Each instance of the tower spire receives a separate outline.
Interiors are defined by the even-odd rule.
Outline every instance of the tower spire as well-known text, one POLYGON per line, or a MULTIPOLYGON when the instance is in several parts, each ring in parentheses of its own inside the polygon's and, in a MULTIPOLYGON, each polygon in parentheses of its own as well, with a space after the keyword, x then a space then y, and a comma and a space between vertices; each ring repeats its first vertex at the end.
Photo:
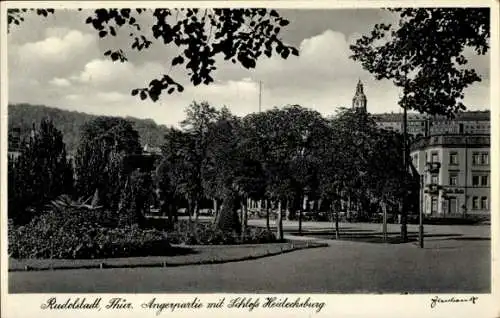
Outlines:
POLYGON ((365 94, 364 93, 363 84, 359 78, 358 81, 356 88, 355 94, 353 98, 352 107, 355 109, 360 109, 365 112, 366 112, 367 99, 365 94))

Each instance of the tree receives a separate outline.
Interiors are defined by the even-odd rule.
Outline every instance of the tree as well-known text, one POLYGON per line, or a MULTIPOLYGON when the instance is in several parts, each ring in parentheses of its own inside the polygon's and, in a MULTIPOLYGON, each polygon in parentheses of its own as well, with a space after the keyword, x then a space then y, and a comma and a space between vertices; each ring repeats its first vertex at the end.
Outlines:
POLYGON ((149 171, 141 171, 139 168, 130 173, 121 194, 122 195, 121 202, 122 202, 119 213, 119 225, 126 225, 137 224, 142 225, 144 220, 144 214, 148 209, 151 202, 150 199, 153 194, 154 189, 151 174, 149 171))
POLYGON ((419 193, 419 180, 414 178, 412 174, 405 170, 401 164, 403 154, 400 150, 402 147, 403 139, 401 135, 390 131, 379 130, 374 136, 372 145, 376 150, 372 155, 370 160, 371 164, 369 171, 370 178, 367 184, 368 188, 368 194, 372 200, 382 209, 384 216, 384 238, 387 239, 387 233, 386 220, 388 206, 396 206, 400 203, 403 196, 412 197, 418 197, 419 193))
MULTIPOLYGON (((370 115, 360 110, 341 109, 334 118, 330 119, 330 130, 323 135, 323 143, 325 147, 320 149, 318 156, 320 169, 319 184, 319 191, 322 198, 331 202, 330 209, 335 215, 335 227, 337 239, 340 235, 338 223, 342 200, 355 203, 358 207, 358 217, 366 218, 370 216, 371 205, 375 203, 382 206, 398 203, 401 196, 405 190, 403 166, 400 164, 402 155, 402 139, 400 135, 379 129, 370 115)), ((409 174, 407 180, 413 180, 409 174)))
POLYGON ((192 148, 190 149, 192 157, 189 159, 193 169, 192 180, 193 187, 195 187, 193 191, 193 196, 189 198, 190 202, 192 201, 192 207, 190 207, 189 213, 194 215, 196 220, 197 220, 199 213, 199 205, 203 194, 202 189, 204 177, 204 166, 207 159, 208 139, 207 137, 209 125, 215 121, 218 113, 216 109, 208 104, 208 102, 200 102, 202 103, 193 102, 186 110, 186 118, 181 123, 181 127, 191 136, 192 148))
POLYGON ((203 179, 205 194, 213 198, 222 204, 220 213, 216 213, 215 224, 221 229, 227 231, 235 231, 245 235, 248 216, 248 198, 259 199, 263 197, 265 190, 265 178, 261 162, 252 156, 249 150, 253 141, 249 136, 250 131, 245 130, 242 120, 236 116, 232 115, 228 109, 224 107, 218 113, 216 121, 210 124, 207 136, 208 144, 206 162, 204 166, 204 175, 203 179), (237 213, 238 207, 241 212, 239 219, 237 213))
POLYGON ((464 49, 470 46, 478 55, 485 55, 489 48, 490 28, 490 8, 399 8, 389 10, 399 15, 398 25, 376 24, 370 35, 361 36, 351 48, 352 52, 351 58, 359 62, 379 80, 385 79, 392 80, 395 85, 403 90, 400 105, 408 109, 413 109, 423 113, 452 116, 458 111, 467 109, 462 102, 464 89, 475 82, 481 80, 475 70, 465 67, 468 61, 464 55, 464 49))
POLYGON ((19 157, 10 161, 9 166, 9 182, 8 193, 9 201, 9 218, 11 218, 17 223, 24 223, 30 220, 32 216, 27 212, 27 208, 34 208, 36 212, 40 212, 44 205, 61 194, 71 194, 73 187, 73 174, 71 164, 67 159, 65 146, 61 132, 54 127, 52 121, 46 119, 41 121, 40 125, 37 130, 34 124, 31 135, 28 140, 25 140, 22 144, 19 157))
POLYGON ((99 194, 99 204, 106 208, 117 209, 120 200, 122 187, 125 185, 125 179, 123 173, 123 160, 125 156, 133 154, 138 154, 142 151, 139 141, 139 137, 137 132, 132 126, 130 122, 124 119, 111 117, 107 117, 101 116, 83 125, 81 133, 81 139, 75 157, 75 167, 77 179, 77 186, 78 194, 86 198, 91 196, 97 191, 99 194))
POLYGON ((169 209, 175 209, 175 211, 171 211, 170 215, 174 216, 176 210, 173 205, 177 198, 181 198, 188 202, 188 213, 191 221, 191 216, 194 209, 202 195, 201 181, 199 173, 199 158, 196 151, 196 138, 194 134, 173 128, 170 128, 165 136, 165 142, 162 148, 162 158, 157 171, 162 175, 158 176, 160 179, 163 193, 162 195, 169 205, 169 209))
MULTIPOLYGON (((179 55, 170 57, 171 68, 184 65, 189 72, 189 79, 195 86, 202 84, 208 85, 214 81, 212 75, 216 68, 216 58, 222 56, 224 60, 239 64, 248 69, 256 68, 256 61, 264 55, 271 58, 274 51, 286 60, 291 54, 298 56, 298 49, 283 43, 280 36, 281 29, 288 25, 289 21, 279 15, 278 11, 259 8, 223 9, 138 9, 110 9, 100 8, 86 18, 85 23, 89 24, 97 31, 100 38, 116 36, 120 31, 129 33, 131 40, 130 49, 140 52, 149 48, 155 43, 178 47, 179 55), (150 17, 153 21, 149 31, 141 20, 145 16, 150 17)), ((175 91, 182 92, 185 88, 166 73, 160 78, 154 79, 145 87, 131 90, 132 95, 137 95, 143 100, 149 98, 156 102, 165 89, 169 95, 175 91)), ((8 25, 21 24, 28 9, 8 9, 8 25)), ((126 62, 127 58, 122 48, 108 50, 103 54, 114 61, 126 62)), ((56 13, 54 9, 37 9, 36 14, 45 16, 56 13)))
POLYGON ((226 232, 231 232, 244 233, 244 209, 242 197, 246 195, 244 187, 239 179, 243 177, 243 173, 242 169, 245 165, 242 149, 239 144, 241 139, 241 127, 239 119, 232 116, 219 116, 218 120, 210 125, 207 134, 208 144, 206 162, 204 166, 204 186, 206 193, 221 202, 220 210, 217 214, 215 220, 216 227, 226 232), (241 218, 239 218, 237 212, 241 207, 241 218))
POLYGON ((303 108, 297 105, 292 105, 279 109, 275 109, 260 113, 248 115, 244 119, 244 124, 250 132, 248 136, 248 155, 260 161, 264 172, 266 183, 266 196, 278 203, 277 237, 283 240, 282 215, 284 209, 293 214, 307 184, 313 184, 311 177, 311 169, 307 169, 307 162, 311 160, 315 148, 319 146, 314 143, 323 133, 322 129, 325 123, 320 114, 314 111, 303 108))
MULTIPOLYGON (((351 48, 353 52, 351 58, 361 63, 365 69, 374 74, 378 80, 385 79, 392 80, 395 86, 402 88, 402 96, 398 104, 404 109, 403 130, 403 154, 402 163, 405 170, 409 172, 408 147, 406 125, 406 113, 408 109, 414 109, 422 113, 447 115, 452 118, 457 111, 467 109, 462 101, 464 97, 463 90, 473 83, 481 80, 475 70, 466 68, 467 60, 464 55, 464 48, 469 47, 473 48, 477 54, 485 54, 489 48, 490 27, 489 8, 399 8, 390 10, 400 15, 397 28, 384 24, 376 24, 370 35, 361 37, 351 48)), ((401 233, 403 240, 407 240, 406 216, 407 212, 406 191, 404 191, 401 215, 401 233)))

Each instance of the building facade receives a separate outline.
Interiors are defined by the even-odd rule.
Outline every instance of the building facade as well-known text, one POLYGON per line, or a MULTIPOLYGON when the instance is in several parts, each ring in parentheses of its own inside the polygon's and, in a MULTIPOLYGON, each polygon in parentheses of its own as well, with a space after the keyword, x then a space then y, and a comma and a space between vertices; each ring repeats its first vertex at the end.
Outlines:
MULTIPOLYGON (((466 112, 460 112, 456 114, 455 118, 451 119, 444 116, 433 116, 415 113, 407 113, 407 132, 414 137, 424 137, 447 134, 462 135, 490 134, 491 125, 490 124, 490 111, 468 111, 466 112)), ((384 129, 402 133, 403 129, 403 113, 381 113, 372 115, 379 127, 384 129)), ((362 82, 358 81, 352 101, 352 109, 360 109, 367 113, 367 98, 364 92, 364 87, 362 82)))
MULTIPOLYGON (((490 111, 469 111, 459 113, 452 120, 443 116, 433 116, 409 113, 407 119, 407 130, 409 134, 415 137, 424 137, 436 135, 450 134, 459 135, 490 134, 490 111)), ((403 131, 403 113, 383 113, 372 115, 380 128, 399 132, 403 131)))
MULTIPOLYGON (((412 113, 408 113, 407 122, 407 132, 414 137, 410 146, 410 154, 413 167, 420 177, 420 205, 426 215, 436 217, 463 217, 468 215, 489 216, 491 199, 490 188, 491 183, 490 164, 490 111, 469 111, 459 113, 452 119, 442 116, 434 116, 412 113)), ((403 133, 403 113, 371 114, 380 128, 403 133)), ((353 100, 353 108, 361 108, 366 111, 367 99, 363 91, 362 83, 358 82, 353 100)))
POLYGON ((440 217, 463 217, 469 215, 490 215, 490 191, 490 136, 485 134, 465 135, 455 135, 449 134, 432 136, 421 139, 412 145, 410 155, 414 166, 421 176, 422 186, 421 193, 424 215, 440 217))

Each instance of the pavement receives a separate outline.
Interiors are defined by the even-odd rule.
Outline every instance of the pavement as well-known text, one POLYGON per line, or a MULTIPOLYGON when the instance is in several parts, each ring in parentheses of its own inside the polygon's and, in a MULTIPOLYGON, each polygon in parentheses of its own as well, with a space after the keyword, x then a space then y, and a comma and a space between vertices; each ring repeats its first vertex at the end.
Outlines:
MULTIPOLYGON (((303 226, 308 235, 296 236, 297 223, 285 221, 284 227, 288 238, 328 242, 328 247, 301 250, 264 258, 231 263, 160 268, 129 268, 95 269, 34 272, 9 272, 9 293, 16 293, 186 293, 398 293, 489 293, 491 289, 491 246, 489 226, 458 226, 428 225, 425 229, 427 235, 424 249, 418 248, 414 242, 402 244, 387 244, 346 237, 346 233, 365 233, 369 236, 375 236, 380 232, 381 224, 341 224, 344 240, 332 240, 333 235, 331 223, 305 222, 303 226)), ((399 225, 390 224, 388 230, 391 236, 398 235, 399 225)), ((252 225, 266 224, 259 220, 249 220, 252 225)), ((408 230, 411 234, 416 232, 416 226, 409 225, 408 230)))

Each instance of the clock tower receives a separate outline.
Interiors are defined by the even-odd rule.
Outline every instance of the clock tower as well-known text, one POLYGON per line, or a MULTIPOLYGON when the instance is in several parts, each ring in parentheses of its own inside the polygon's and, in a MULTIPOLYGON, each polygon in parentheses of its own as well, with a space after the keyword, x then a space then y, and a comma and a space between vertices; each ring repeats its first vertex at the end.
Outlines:
POLYGON ((355 94, 353 98, 352 107, 354 109, 359 109, 366 113, 367 110, 367 99, 365 93, 364 95, 363 86, 361 80, 359 80, 357 85, 355 94))

